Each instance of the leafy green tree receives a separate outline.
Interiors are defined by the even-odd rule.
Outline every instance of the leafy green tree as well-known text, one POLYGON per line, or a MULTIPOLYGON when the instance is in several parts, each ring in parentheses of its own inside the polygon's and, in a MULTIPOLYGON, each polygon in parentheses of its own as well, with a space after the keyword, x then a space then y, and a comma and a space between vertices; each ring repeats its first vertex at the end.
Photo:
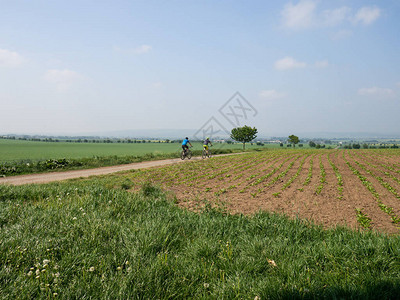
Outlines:
POLYGON ((255 127, 251 128, 251 127, 244 125, 246 126, 234 128, 231 130, 231 134, 230 136, 233 140, 244 143, 243 144, 243 150, 245 150, 245 143, 254 140, 257 136, 257 130, 255 127))
POLYGON ((290 135, 288 138, 289 143, 293 144, 293 146, 294 148, 296 144, 299 143, 299 139, 298 137, 294 135, 290 135))
POLYGON ((310 141, 309 144, 310 147, 316 147, 316 143, 312 141, 310 141))

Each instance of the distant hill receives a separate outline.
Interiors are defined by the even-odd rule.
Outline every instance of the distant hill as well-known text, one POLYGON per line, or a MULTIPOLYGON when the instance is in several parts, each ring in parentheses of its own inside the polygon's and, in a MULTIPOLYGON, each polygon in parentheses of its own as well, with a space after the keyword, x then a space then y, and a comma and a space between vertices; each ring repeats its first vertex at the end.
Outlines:
MULTIPOLYGON (((135 130, 122 130, 110 131, 88 132, 69 134, 65 133, 45 134, 29 134, 30 136, 45 137, 86 137, 109 138, 115 138, 158 139, 182 139, 187 136, 192 139, 194 138, 197 132, 199 138, 202 138, 197 129, 137 129, 135 130)), ((257 139, 269 139, 273 137, 282 137, 283 139, 287 138, 290 134, 294 134, 301 138, 316 139, 400 139, 400 133, 394 133, 388 134, 365 132, 298 132, 294 131, 289 133, 276 133, 259 130, 257 139)), ((221 130, 218 135, 219 136, 211 135, 211 139, 225 139, 230 137, 221 130)), ((13 133, 0 133, 0 135, 14 135, 13 133)), ((17 136, 24 136, 24 134, 14 134, 17 136)))

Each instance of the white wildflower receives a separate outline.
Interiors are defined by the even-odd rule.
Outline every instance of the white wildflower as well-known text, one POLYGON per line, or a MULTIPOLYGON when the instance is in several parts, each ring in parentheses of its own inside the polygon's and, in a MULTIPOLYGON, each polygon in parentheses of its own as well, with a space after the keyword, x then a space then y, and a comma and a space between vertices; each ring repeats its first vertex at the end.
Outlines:
POLYGON ((31 276, 32 275, 32 271, 29 271, 27 274, 27 276, 31 276))
POLYGON ((91 272, 93 272, 95 268, 94 267, 90 267, 89 270, 91 272))
POLYGON ((204 288, 209 288, 209 283, 204 283, 204 288))

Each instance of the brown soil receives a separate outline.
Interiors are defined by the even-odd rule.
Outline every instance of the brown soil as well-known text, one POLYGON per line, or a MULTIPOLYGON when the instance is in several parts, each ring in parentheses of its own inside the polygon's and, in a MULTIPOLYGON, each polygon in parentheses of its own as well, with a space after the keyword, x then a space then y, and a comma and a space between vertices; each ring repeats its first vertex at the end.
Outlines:
MULTIPOLYGON (((357 214, 356 209, 361 209, 364 214, 371 218, 372 229, 389 233, 399 233, 399 225, 393 223, 389 215, 379 208, 377 200, 350 169, 343 158, 341 150, 322 151, 318 152, 297 151, 268 157, 264 154, 248 154, 240 157, 241 162, 233 158, 221 160, 217 159, 198 162, 188 170, 181 166, 177 167, 175 178, 155 176, 158 172, 154 169, 145 180, 152 180, 163 185, 169 190, 175 194, 179 205, 190 210, 197 210, 203 208, 207 203, 233 214, 253 214, 261 210, 283 213, 291 217, 298 217, 311 220, 326 227, 341 225, 357 229, 362 228, 357 220, 357 214), (337 167, 343 179, 343 193, 338 190, 338 181, 334 170, 328 160, 328 153, 331 160, 337 167), (326 174, 326 180, 320 193, 316 193, 321 177, 320 158, 326 174), (309 185, 304 185, 312 159, 313 163, 312 176, 309 185), (256 184, 264 176, 274 171, 272 175, 256 184), (288 187, 283 186, 292 178, 294 179, 288 187), (276 180, 276 177, 286 171, 288 172, 276 180), (304 160, 300 173, 295 175, 304 160), (209 168, 211 160, 215 168, 209 168)), ((392 207, 396 215, 400 216, 400 201, 385 188, 375 179, 357 168, 373 185, 385 205, 392 207)), ((345 155, 352 165, 356 165, 350 156, 345 155)))

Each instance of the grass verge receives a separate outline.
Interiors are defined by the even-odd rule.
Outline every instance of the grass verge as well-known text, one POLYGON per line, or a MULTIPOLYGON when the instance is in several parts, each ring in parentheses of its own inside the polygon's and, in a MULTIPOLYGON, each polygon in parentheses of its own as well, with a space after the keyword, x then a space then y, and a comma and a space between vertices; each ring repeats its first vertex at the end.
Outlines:
POLYGON ((98 299, 121 298, 156 299, 184 298, 235 299, 331 298, 396 299, 400 293, 400 237, 369 232, 357 232, 342 228, 327 230, 301 220, 290 220, 281 215, 260 213, 252 217, 230 215, 207 206, 203 212, 198 214, 180 209, 156 186, 145 184, 137 193, 129 192, 129 182, 115 175, 99 178, 41 185, 13 186, 0 185, 0 299, 27 298, 91 298, 98 299))

